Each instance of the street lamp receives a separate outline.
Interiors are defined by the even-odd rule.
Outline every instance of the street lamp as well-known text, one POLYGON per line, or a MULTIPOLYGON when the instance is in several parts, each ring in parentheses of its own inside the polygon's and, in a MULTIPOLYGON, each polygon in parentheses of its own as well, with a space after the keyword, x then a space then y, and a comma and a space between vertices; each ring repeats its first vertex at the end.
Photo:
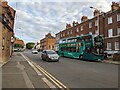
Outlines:
MULTIPOLYGON (((98 14, 97 17, 98 26, 97 27, 98 32, 97 35, 99 35, 99 15, 101 14, 98 14)), ((95 10, 99 12, 99 11, 101 11, 96 8, 91 6, 90 8, 95 10)))

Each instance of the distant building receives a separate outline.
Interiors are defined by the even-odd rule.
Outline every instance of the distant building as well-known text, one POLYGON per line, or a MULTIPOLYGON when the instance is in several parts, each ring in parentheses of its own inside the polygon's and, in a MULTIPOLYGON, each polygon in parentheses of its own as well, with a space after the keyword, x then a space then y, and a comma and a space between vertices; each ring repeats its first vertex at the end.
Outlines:
POLYGON ((37 42, 37 44, 36 42, 33 48, 34 49, 40 50, 40 43, 37 42))
POLYGON ((40 49, 43 50, 55 50, 55 45, 56 41, 55 37, 52 36, 51 33, 47 33, 49 34, 45 35, 45 38, 41 39, 40 42, 40 49))
POLYGON ((7 60, 9 59, 12 54, 13 49, 14 37, 14 32, 13 28, 14 30, 14 25, 15 11, 12 7, 9 6, 7 1, 4 1, 0 0, 0 50, 1 48, 0 53, 0 63, 2 63, 7 60))
POLYGON ((119 3, 113 2, 112 1, 111 10, 109 12, 105 13, 101 13, 97 10, 94 11, 94 17, 92 19, 88 19, 88 17, 87 16, 83 16, 81 19, 81 23, 80 23, 73 21, 73 23, 71 26, 70 24, 66 24, 66 26, 65 30, 63 30, 56 34, 56 38, 58 42, 59 40, 60 39, 65 38, 78 36, 88 34, 98 35, 98 34, 104 37, 105 37, 105 42, 104 51, 109 54, 120 53, 120 8, 119 3), (98 16, 99 18, 99 24, 98 21, 98 16))
POLYGON ((56 33, 58 34, 55 34, 56 38, 55 50, 58 51, 59 49, 59 43, 60 37, 60 33, 56 33))
POLYGON ((14 44, 18 44, 24 47, 25 45, 24 41, 18 38, 17 37, 14 43, 14 44))

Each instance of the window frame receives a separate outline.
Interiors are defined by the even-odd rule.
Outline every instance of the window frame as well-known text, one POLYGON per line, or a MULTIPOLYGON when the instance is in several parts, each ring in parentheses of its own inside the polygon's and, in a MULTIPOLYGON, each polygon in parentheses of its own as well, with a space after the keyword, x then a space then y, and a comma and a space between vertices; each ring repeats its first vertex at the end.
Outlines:
POLYGON ((83 31, 83 26, 81 26, 81 31, 83 31))
POLYGON ((92 22, 89 22, 89 28, 92 28, 92 22))
POLYGON ((117 14, 117 21, 120 21, 120 14, 117 14))
POLYGON ((107 50, 112 50, 112 44, 110 42, 107 43, 107 50), (109 47, 111 47, 109 48, 109 47), (110 46, 109 46, 110 45, 110 46))
POLYGON ((119 46, 120 44, 117 40, 115 43, 115 50, 119 50, 120 48, 119 46), (117 45, 117 44, 118 44, 119 45, 117 45), (118 49, 117 47, 118 46, 118 49))
POLYGON ((111 15, 109 18, 108 16, 108 24, 111 24, 113 22, 112 17, 111 15))
POLYGON ((95 20, 95 26, 98 26, 98 20, 95 20))
POLYGON ((79 27, 77 27, 76 30, 76 32, 79 32, 79 27))
POLYGON ((120 35, 120 28, 117 28, 117 35, 120 35))
POLYGON ((113 37, 113 29, 108 29, 108 37, 113 37), (112 31, 111 35, 110 32, 110 31, 112 31))

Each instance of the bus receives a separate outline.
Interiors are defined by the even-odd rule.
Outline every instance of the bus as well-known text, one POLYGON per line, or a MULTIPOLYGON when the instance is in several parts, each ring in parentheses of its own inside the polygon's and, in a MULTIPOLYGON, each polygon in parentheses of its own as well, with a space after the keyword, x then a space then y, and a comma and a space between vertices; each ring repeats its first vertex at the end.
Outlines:
POLYGON ((104 58, 104 54, 103 47, 104 41, 103 37, 99 35, 95 36, 90 34, 86 35, 74 37, 66 38, 60 40, 59 43, 59 48, 58 52, 60 56, 62 56, 74 58, 78 59, 82 60, 80 59, 87 60, 94 60, 92 61, 97 60, 103 60, 104 58))

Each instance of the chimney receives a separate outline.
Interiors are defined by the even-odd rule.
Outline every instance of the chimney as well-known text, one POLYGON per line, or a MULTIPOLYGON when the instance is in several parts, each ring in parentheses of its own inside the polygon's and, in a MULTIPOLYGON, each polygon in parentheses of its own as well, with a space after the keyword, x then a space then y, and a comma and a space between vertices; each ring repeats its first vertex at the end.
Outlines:
POLYGON ((100 13, 98 10, 94 10, 94 16, 98 16, 100 13))
POLYGON ((111 9, 112 11, 117 10, 120 8, 119 3, 115 2, 112 2, 111 9))
POLYGON ((2 1, 2 5, 5 7, 7 7, 8 3, 7 1, 2 1))
POLYGON ((78 22, 73 21, 73 26, 75 26, 79 23, 78 22))
POLYGON ((86 16, 82 16, 81 21, 83 22, 88 20, 88 17, 86 16))
POLYGON ((71 25, 66 23, 66 29, 70 28, 71 26, 71 25))

